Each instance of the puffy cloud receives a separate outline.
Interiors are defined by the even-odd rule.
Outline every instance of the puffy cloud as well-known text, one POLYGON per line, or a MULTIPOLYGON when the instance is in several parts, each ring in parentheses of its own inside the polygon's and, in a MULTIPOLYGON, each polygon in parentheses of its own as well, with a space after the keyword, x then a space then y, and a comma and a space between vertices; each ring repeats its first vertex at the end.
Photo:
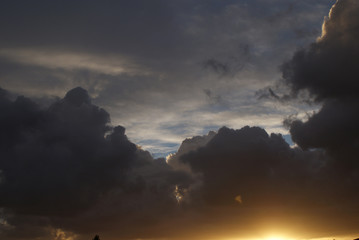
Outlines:
POLYGON ((307 90, 319 100, 323 100, 333 98, 346 98, 352 96, 356 96, 359 86, 356 80, 358 73, 355 63, 358 57, 358 19, 359 4, 355 1, 349 0, 339 0, 332 8, 329 16, 324 22, 322 35, 317 41, 306 48, 296 52, 293 58, 283 65, 283 77, 291 86, 293 91, 307 90))
MULTIPOLYGON (((359 35, 359 21, 358 17, 359 9, 359 2, 351 0, 338 0, 331 10, 329 16, 324 22, 322 35, 317 41, 306 48, 296 52, 292 59, 283 65, 283 77, 286 83, 290 86, 293 93, 307 91, 314 97, 317 102, 323 104, 322 108, 305 122, 297 120, 291 121, 290 129, 293 139, 300 146, 304 148, 324 148, 339 162, 348 164, 348 166, 357 165, 356 157, 358 153, 359 135, 359 129, 357 123, 359 119, 359 99, 357 93, 359 89, 358 79, 359 73, 356 63, 359 59, 359 46, 358 41, 359 35)), ((357 175, 357 168, 352 169, 357 175)))
POLYGON ((119 184, 121 179, 116 176, 116 172, 128 167, 136 151, 136 146, 127 140, 123 131, 118 126, 109 137, 109 145, 103 137, 106 131, 110 130, 108 126, 109 116, 104 110, 92 105, 86 91, 80 88, 76 88, 69 92, 63 100, 55 103, 46 111, 41 110, 30 100, 24 97, 19 97, 13 102, 5 102, 2 106, 1 124, 3 133, 1 143, 2 155, 1 168, 4 174, 4 179, 1 189, 2 196, 1 206, 13 208, 18 212, 48 214, 74 214, 78 211, 96 202, 101 193, 95 193, 93 189, 101 189, 106 192, 110 183, 119 184), (113 165, 112 172, 103 173, 100 165, 104 166, 113 165), (105 151, 100 150, 104 147, 109 149, 105 151), (52 201, 51 205, 45 204, 52 201))
MULTIPOLYGON (((300 180, 311 176, 309 173, 318 171, 322 164, 318 159, 312 159, 311 157, 306 160, 304 158, 305 153, 290 148, 281 135, 272 134, 269 136, 264 129, 256 127, 247 127, 237 130, 229 129, 223 126, 215 136, 212 135, 208 143, 202 146, 198 143, 198 148, 180 156, 181 161, 190 165, 192 171, 203 174, 203 196, 205 201, 211 204, 220 204, 231 205, 235 204, 236 197, 240 195, 243 202, 249 206, 253 205, 258 206, 262 204, 269 207, 270 203, 277 204, 282 204, 283 201, 288 202, 292 198, 298 197, 300 190, 296 193, 290 193, 288 190, 297 184, 297 188, 304 190, 307 186, 300 180)), ((195 137, 192 141, 192 145, 196 144, 195 137)), ((183 145, 191 145, 186 140, 183 145)))
MULTIPOLYGON (((26 97, 21 96, 12 101, 5 90, 0 90, 0 128, 1 132, 0 147, 1 160, 0 207, 4 209, 4 217, 2 221, 2 235, 8 238, 45 237, 54 229, 59 229, 81 233, 91 225, 100 230, 117 218, 130 215, 134 218, 140 211, 143 219, 153 219, 154 209, 174 209, 176 202, 173 192, 177 184, 189 185, 192 180, 187 173, 173 170, 163 159, 154 160, 149 153, 139 149, 127 139, 124 128, 120 126, 113 127, 109 125, 109 114, 104 110, 92 104, 87 91, 78 87, 68 92, 64 98, 54 102, 50 107, 43 109, 26 97), (95 219, 103 223, 95 224, 95 219), (147 210, 137 211, 142 208, 147 210)), ((60 233, 60 237, 66 236, 60 233)), ((159 219, 161 214, 157 213, 159 219)))
MULTIPOLYGON (((309 46, 296 52, 291 60, 285 63, 282 68, 284 81, 288 84, 294 96, 307 91, 317 103, 322 104, 322 107, 305 121, 290 119, 286 120, 293 140, 303 149, 324 149, 328 159, 328 164, 325 181, 335 196, 327 197, 332 199, 344 209, 356 211, 352 200, 357 198, 356 194, 358 187, 359 166, 357 159, 359 152, 359 130, 358 126, 359 116, 358 80, 359 73, 356 63, 359 59, 358 31, 359 27, 358 22, 359 2, 351 0, 338 0, 331 10, 329 16, 325 20, 323 24, 322 36, 309 46)), ((357 224, 358 218, 351 222, 357 224)), ((348 215, 347 219, 354 219, 348 215)))
MULTIPOLYGON (((278 221, 279 226, 287 225, 288 230, 304 221, 311 221, 312 226, 307 226, 307 237, 311 237, 311 233, 321 229, 328 233, 333 232, 329 227, 336 224, 341 231, 355 231, 353 225, 359 221, 351 212, 359 210, 356 203, 358 184, 358 166, 351 165, 352 169, 346 168, 334 161, 331 155, 322 150, 305 151, 298 148, 292 148, 288 145, 280 134, 269 134, 261 128, 248 126, 241 129, 235 130, 224 127, 220 129, 217 134, 212 133, 207 136, 200 136, 185 140, 182 145, 179 152, 168 161, 171 165, 181 168, 178 162, 187 165, 200 182, 198 186, 186 193, 195 209, 206 209, 202 216, 204 221, 219 231, 215 226, 218 221, 225 222, 218 228, 227 228, 231 223, 246 224, 250 228, 263 221, 278 221), (336 217, 328 219, 328 214, 336 217), (317 219, 317 224, 312 220, 317 219), (207 219, 216 219, 212 221, 207 219)), ((296 234, 300 234, 296 228, 296 234)))
MULTIPOLYGON (((46 108, 42 108, 26 97, 21 97, 11 100, 7 91, 0 90, 1 126, 0 165, 1 175, 0 191, 1 195, 0 236, 9 239, 27 239, 36 237, 40 239, 89 239, 97 232, 106 239, 166 238, 183 239, 202 239, 209 235, 213 237, 232 237, 236 234, 245 234, 271 219, 294 226, 300 224, 302 219, 317 219, 319 223, 312 226, 328 230, 331 224, 353 224, 358 219, 350 213, 356 211, 357 185, 357 175, 333 161, 324 151, 318 150, 305 151, 297 148, 291 148, 279 134, 269 134, 260 127, 247 127, 237 130, 222 127, 218 132, 186 139, 176 153, 168 159, 153 159, 149 153, 140 149, 128 140, 123 126, 109 126, 109 114, 104 110, 92 104, 87 92, 81 88, 75 88, 46 108), (339 219, 348 218, 342 222, 327 218, 327 214, 335 214, 339 219), (246 229, 236 230, 234 223, 242 224, 246 229)), ((349 225, 342 229, 354 229, 349 225)), ((312 228, 307 235, 314 231, 312 228)))

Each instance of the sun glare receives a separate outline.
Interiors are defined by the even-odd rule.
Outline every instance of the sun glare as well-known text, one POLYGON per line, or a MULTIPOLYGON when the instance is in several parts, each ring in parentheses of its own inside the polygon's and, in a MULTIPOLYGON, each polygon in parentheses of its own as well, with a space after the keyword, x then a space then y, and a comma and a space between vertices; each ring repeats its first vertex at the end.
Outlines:
MULTIPOLYGON (((283 236, 273 235, 273 236, 258 238, 246 238, 248 240, 294 240, 294 238, 288 238, 283 236)), ((244 238, 232 238, 230 239, 225 239, 228 240, 243 240, 244 238)))
POLYGON ((276 236, 271 236, 266 238, 264 239, 266 240, 285 240, 285 238, 284 237, 276 236))

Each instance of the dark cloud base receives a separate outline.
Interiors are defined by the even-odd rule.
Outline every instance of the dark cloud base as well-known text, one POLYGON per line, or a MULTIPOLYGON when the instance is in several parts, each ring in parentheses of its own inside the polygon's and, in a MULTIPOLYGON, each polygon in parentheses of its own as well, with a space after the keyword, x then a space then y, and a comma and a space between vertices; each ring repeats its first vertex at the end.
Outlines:
MULTIPOLYGON (((205 236, 229 236, 233 234, 248 234, 267 222, 291 223, 294 227, 304 220, 317 219, 316 228, 330 230, 333 225, 341 226, 340 230, 354 230, 352 226, 359 222, 357 201, 359 185, 359 166, 354 162, 357 150, 344 151, 353 138, 347 138, 338 151, 326 151, 333 143, 318 145, 317 149, 305 150, 290 147, 280 134, 270 134, 258 127, 246 127, 236 130, 224 127, 215 132, 185 140, 178 151, 167 162, 163 159, 153 159, 149 153, 140 149, 128 140, 123 127, 109 125, 109 114, 104 110, 92 104, 87 92, 81 88, 75 88, 44 110, 30 99, 20 96, 10 101, 5 90, 1 90, 0 109, 1 142, 0 146, 1 160, 0 206, 2 210, 1 237, 7 239, 46 239, 77 234, 77 239, 85 239, 96 232, 110 239, 117 239, 177 237, 199 239, 205 236), (345 161, 339 157, 342 153, 346 156, 345 161), (327 216, 337 216, 333 220, 327 216), (237 226, 247 226, 246 230, 237 226)), ((306 138, 298 139, 294 129, 304 128, 321 117, 316 115, 306 123, 292 122, 293 139, 305 149, 306 138)))
POLYGON ((161 159, 154 160, 149 153, 141 150, 128 140, 122 126, 113 127, 109 125, 109 114, 104 110, 92 104, 87 92, 81 88, 75 88, 67 93, 64 98, 54 103, 46 109, 42 109, 30 99, 21 96, 12 101, 7 98, 6 90, 1 90, 0 108, 2 113, 0 118, 1 132, 0 146, 1 158, 0 164, 1 174, 0 194, 1 196, 0 205, 3 210, 7 224, 3 224, 2 234, 8 238, 15 237, 34 236, 25 229, 37 229, 45 231, 50 227, 63 228, 80 233, 95 223, 101 229, 119 216, 134 216, 140 212, 144 216, 149 215, 143 207, 148 204, 152 210, 157 207, 159 212, 176 207, 175 198, 172 193, 176 184, 188 185, 191 181, 189 174, 174 170, 161 159))
MULTIPOLYGON (((290 132, 294 141, 304 149, 312 149, 319 148, 323 149, 333 158, 332 163, 336 168, 335 175, 339 174, 343 177, 348 177, 350 182, 358 182, 359 126, 358 128, 359 114, 358 81, 359 71, 355 64, 359 59, 358 31, 359 27, 358 20, 359 2, 351 0, 339 0, 332 8, 329 16, 323 24, 323 32, 321 38, 307 48, 301 50, 295 53, 293 58, 283 65, 283 79, 291 88, 294 95, 303 91, 308 91, 316 101, 322 104, 322 108, 305 122, 294 120, 289 121, 290 132)), ((358 191, 357 186, 351 191, 358 191)))

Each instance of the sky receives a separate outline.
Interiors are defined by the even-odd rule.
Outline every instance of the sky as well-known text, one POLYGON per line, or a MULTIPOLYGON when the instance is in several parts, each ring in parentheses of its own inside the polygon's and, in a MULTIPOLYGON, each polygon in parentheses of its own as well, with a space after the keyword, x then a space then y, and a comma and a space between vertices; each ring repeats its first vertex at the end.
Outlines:
POLYGON ((351 239, 359 237, 359 206, 357 202, 359 189, 359 101, 358 97, 359 27, 359 2, 352 0, 144 0, 123 1, 67 0, 48 1, 2 0, 0 11, 0 238, 8 240, 92 240, 97 233, 102 240, 263 239, 351 239))
POLYGON ((217 130, 223 126, 238 128, 248 125, 260 126, 271 132, 289 134, 282 126, 283 116, 305 113, 317 108, 313 106, 294 104, 286 105, 260 98, 262 92, 274 85, 281 76, 279 69, 284 60, 288 60, 296 49, 303 47, 312 42, 320 35, 322 23, 334 0, 300 1, 270 1, 266 0, 246 1, 219 0, 173 1, 164 0, 146 1, 137 1, 56 1, 2 1, 1 24, 2 39, 0 53, 1 87, 11 92, 40 100, 63 97, 67 91, 79 86, 87 90, 96 105, 103 107, 110 113, 112 124, 125 126, 128 137, 158 158, 177 151, 183 139, 217 130))

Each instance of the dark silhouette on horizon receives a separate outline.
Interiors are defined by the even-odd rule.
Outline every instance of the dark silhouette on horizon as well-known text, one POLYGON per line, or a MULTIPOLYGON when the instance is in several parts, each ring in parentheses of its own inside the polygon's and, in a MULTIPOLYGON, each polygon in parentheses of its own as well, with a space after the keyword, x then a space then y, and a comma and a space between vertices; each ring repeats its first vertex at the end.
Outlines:
POLYGON ((92 239, 95 240, 100 240, 100 239, 99 235, 94 235, 96 236, 92 239))

